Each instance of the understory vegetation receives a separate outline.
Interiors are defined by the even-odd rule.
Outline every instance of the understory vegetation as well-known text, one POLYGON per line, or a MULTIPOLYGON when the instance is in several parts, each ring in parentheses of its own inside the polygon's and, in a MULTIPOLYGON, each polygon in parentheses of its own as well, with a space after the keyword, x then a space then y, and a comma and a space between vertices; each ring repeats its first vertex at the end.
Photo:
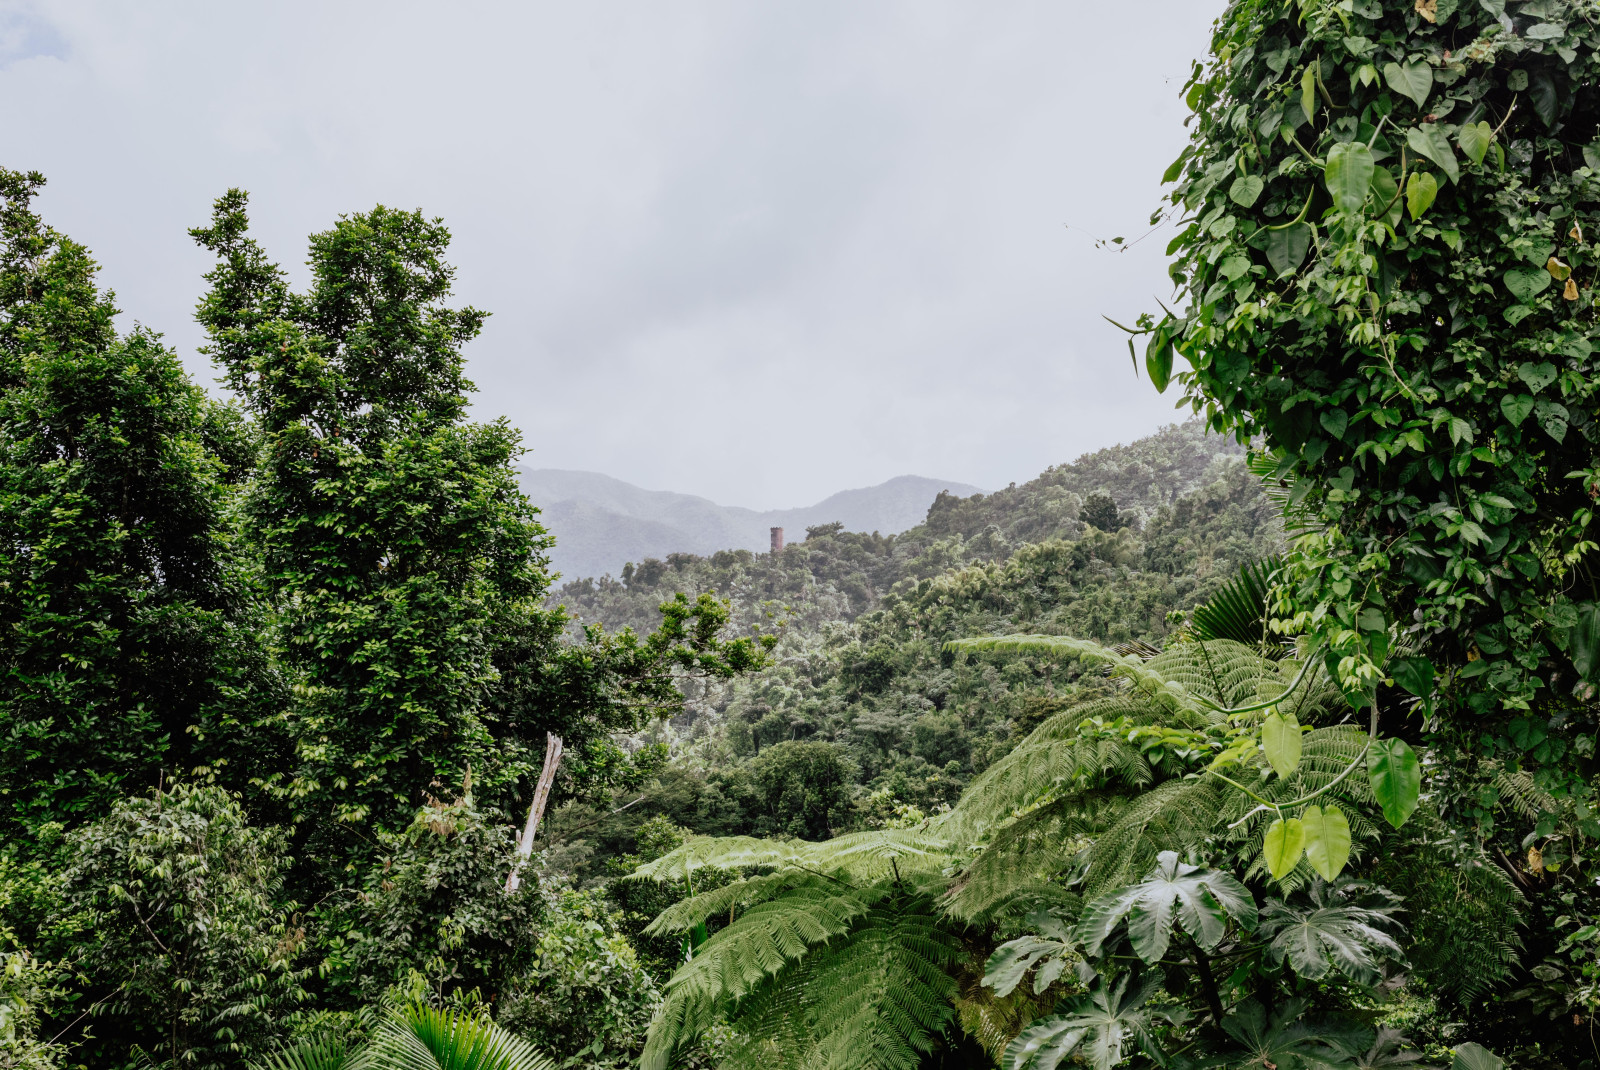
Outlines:
POLYGON ((215 259, 196 312, 230 401, 203 392, 153 330, 122 330, 88 251, 34 213, 39 174, 0 174, 0 1070, 457 1070, 1164 1067, 1305 1070, 1596 1068, 1600 994, 1600 617, 1594 236, 1600 229, 1600 17, 1581 0, 1234 0, 1184 90, 1192 140, 1168 172, 1172 306, 1129 318, 1130 354, 1159 391, 1177 388, 1191 419, 988 495, 937 498, 921 526, 889 536, 820 525, 780 552, 676 555, 557 585, 536 507, 516 489, 517 431, 468 419, 464 352, 487 313, 453 305, 443 223, 379 206, 310 236, 309 286, 299 291, 250 234, 246 194, 229 190, 191 236, 215 259))

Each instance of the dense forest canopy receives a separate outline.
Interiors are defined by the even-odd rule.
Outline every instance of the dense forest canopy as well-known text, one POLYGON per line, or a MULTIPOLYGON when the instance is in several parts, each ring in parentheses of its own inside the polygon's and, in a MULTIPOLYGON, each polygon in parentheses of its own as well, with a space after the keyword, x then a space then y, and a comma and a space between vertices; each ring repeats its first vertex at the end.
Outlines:
POLYGON ((1157 390, 1177 387, 1195 418, 987 495, 938 497, 920 526, 889 536, 824 523, 778 552, 673 553, 594 578, 553 577, 550 533, 516 483, 517 431, 467 419, 466 351, 487 313, 453 305, 444 223, 379 205, 309 238, 309 286, 299 291, 251 235, 245 193, 228 191, 192 238, 215 257, 196 310, 229 401, 192 384, 157 332, 122 328, 89 251, 36 216, 37 173, 0 175, 0 1070, 705 1067, 1056 1070, 1067 1065, 1306 1070, 1600 1066, 1600 816, 1595 792, 1600 619, 1595 573, 1594 235, 1600 227, 1600 20, 1587 0, 1234 0, 1185 88, 1192 140, 1168 172, 1174 300, 1127 329, 1157 390))

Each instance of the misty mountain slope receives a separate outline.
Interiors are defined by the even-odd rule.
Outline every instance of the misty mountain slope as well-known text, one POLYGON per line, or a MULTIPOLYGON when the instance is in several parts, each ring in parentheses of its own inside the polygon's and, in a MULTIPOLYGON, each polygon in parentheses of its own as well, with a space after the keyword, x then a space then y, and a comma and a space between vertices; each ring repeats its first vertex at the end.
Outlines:
POLYGON ((771 527, 782 526, 790 542, 803 540, 806 528, 840 522, 846 529, 894 534, 922 523, 931 504, 942 492, 964 497, 981 491, 968 485, 918 476, 900 476, 874 487, 842 491, 814 505, 791 509, 762 511, 719 505, 704 498, 674 492, 645 490, 604 474, 560 469, 522 469, 521 488, 543 512, 544 522, 557 539, 551 563, 566 579, 620 573, 624 564, 679 553, 705 555, 726 549, 767 550, 771 527))

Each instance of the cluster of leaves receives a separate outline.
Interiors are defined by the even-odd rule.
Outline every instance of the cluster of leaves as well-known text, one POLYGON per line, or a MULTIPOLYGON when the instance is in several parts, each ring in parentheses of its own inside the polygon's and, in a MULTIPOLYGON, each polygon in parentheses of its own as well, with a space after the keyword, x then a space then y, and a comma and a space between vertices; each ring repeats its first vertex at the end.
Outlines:
POLYGON ((1590 669, 1572 598, 1594 598, 1589 527, 1594 489, 1591 246, 1596 200, 1594 78, 1596 28, 1586 5, 1555 0, 1526 3, 1262 3, 1240 0, 1218 21, 1211 64, 1198 66, 1186 92, 1195 113, 1194 141, 1168 173, 1186 227, 1172 243, 1172 277, 1190 301, 1183 312, 1152 324, 1151 373, 1164 388, 1175 351, 1190 362, 1176 377, 1215 430, 1260 437, 1306 529, 1293 545, 1283 609, 1287 627, 1326 639, 1331 664, 1355 693, 1371 692, 1403 632, 1426 644, 1452 708, 1476 718, 1560 700, 1590 669))
MULTIPOLYGON (((1270 657, 1228 640, 1182 643, 1146 662, 1081 640, 1031 637, 959 645, 975 651, 1057 644, 1056 654, 1110 667, 1121 689, 1050 718, 967 788, 955 809, 910 828, 854 833, 816 844, 735 838, 692 840, 635 873, 633 880, 684 881, 707 869, 733 877, 665 908, 649 931, 686 932, 714 921, 718 926, 670 981, 646 1051, 646 1065, 665 1065, 672 1051, 720 1020, 734 1028, 731 1065, 797 1066, 848 1049, 847 1066, 906 1068, 929 1053, 978 1044, 1017 1070, 1050 1070, 1073 1058, 1105 1070, 1140 1052, 1161 1062, 1172 1049, 1200 1046, 1228 1066, 1249 1062, 1256 1047, 1339 1066, 1355 1062, 1381 1040, 1352 1018, 1329 1020, 1325 1012, 1378 999, 1406 965, 1398 895, 1429 902, 1459 897, 1447 868, 1461 859, 1439 852, 1435 814, 1397 831, 1370 819, 1382 809, 1369 778, 1342 775, 1352 761, 1364 764, 1367 734, 1340 723, 1346 704, 1316 659, 1270 657), (1365 858, 1403 851, 1439 866, 1396 869, 1396 891, 1340 875, 1325 857, 1298 857, 1273 874, 1261 860, 1272 811, 1310 793, 1321 797, 1323 811, 1348 814, 1344 852, 1365 858), (1202 727, 1250 717, 1254 751, 1231 750, 1238 786, 1205 775, 1220 748, 1201 746, 1179 767, 1148 762, 1137 741, 1104 725, 1144 725, 1206 737, 1202 727), (1290 695, 1307 726, 1294 767, 1277 770, 1258 736, 1270 700, 1246 715, 1227 712, 1261 695, 1289 706, 1290 695), (852 963, 856 949, 873 941, 889 977, 852 963)), ((1506 974, 1510 962, 1473 957, 1480 938, 1509 945, 1520 914, 1506 899, 1459 906, 1463 937, 1434 948, 1417 981, 1443 999, 1460 990, 1466 960, 1488 981, 1506 974)))

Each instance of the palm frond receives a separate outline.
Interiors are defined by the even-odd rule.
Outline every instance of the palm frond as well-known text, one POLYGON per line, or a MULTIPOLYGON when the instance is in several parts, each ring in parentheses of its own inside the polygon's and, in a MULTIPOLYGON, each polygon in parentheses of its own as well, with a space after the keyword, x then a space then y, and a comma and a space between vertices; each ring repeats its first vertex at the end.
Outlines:
POLYGON ((1270 641, 1266 627, 1267 602, 1273 576, 1282 566, 1282 558, 1274 556, 1256 562, 1243 564, 1235 577, 1223 585, 1206 603, 1195 608, 1188 623, 1188 631, 1198 640, 1230 640, 1253 647, 1268 657, 1281 656, 1285 651, 1283 644, 1270 641))
POLYGON ((364 1063, 363 1053, 353 1052, 342 1037, 308 1038, 286 1045, 250 1064, 251 1070, 358 1070, 364 1063))
POLYGON ((374 1070, 554 1070, 556 1064, 527 1042, 494 1024, 487 1016, 417 1004, 413 1004, 384 1023, 366 1051, 364 1066, 374 1070))

